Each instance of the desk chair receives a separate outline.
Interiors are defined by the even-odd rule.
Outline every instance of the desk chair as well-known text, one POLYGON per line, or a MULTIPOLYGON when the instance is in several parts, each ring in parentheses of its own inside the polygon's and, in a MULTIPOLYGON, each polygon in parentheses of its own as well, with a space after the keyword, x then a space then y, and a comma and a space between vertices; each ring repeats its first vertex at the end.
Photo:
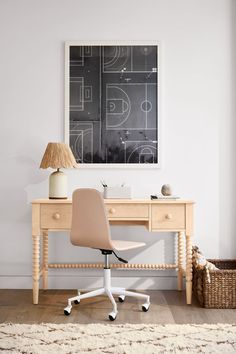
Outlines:
POLYGON ((109 314, 109 318, 112 322, 115 320, 118 312, 116 303, 112 294, 119 296, 119 301, 122 302, 125 300, 125 296, 131 296, 144 299, 145 303, 141 306, 144 312, 148 311, 150 304, 150 298, 148 295, 127 291, 123 288, 115 287, 111 287, 111 275, 109 263, 109 255, 113 253, 121 262, 128 263, 126 261, 116 255, 115 251, 119 251, 128 250, 141 247, 146 243, 117 240, 112 240, 110 234, 110 229, 103 198, 100 192, 94 189, 89 189, 78 189, 74 191, 72 198, 72 224, 70 236, 71 243, 76 246, 93 248, 100 250, 105 257, 104 270, 104 284, 102 288, 80 295, 80 293, 76 296, 68 299, 68 306, 64 308, 64 314, 68 316, 71 312, 73 302, 78 305, 82 299, 98 296, 103 294, 107 294, 113 306, 113 310, 109 314))

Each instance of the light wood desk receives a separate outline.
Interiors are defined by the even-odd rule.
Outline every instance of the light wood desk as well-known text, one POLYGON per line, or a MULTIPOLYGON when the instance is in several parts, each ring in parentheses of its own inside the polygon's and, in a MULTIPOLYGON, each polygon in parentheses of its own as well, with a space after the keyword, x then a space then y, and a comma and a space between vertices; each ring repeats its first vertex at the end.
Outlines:
MULTIPOLYGON (((157 200, 153 201, 149 200, 125 199, 106 199, 105 202, 110 223, 115 224, 138 225, 145 225, 150 232, 178 232, 178 258, 176 264, 112 264, 111 267, 116 268, 147 269, 178 269, 178 290, 182 290, 182 282, 184 274, 186 278, 186 298, 187 304, 191 304, 192 290, 192 241, 191 239, 193 231, 193 201, 179 200, 157 200), (186 268, 184 268, 184 238, 186 242, 186 268)), ((103 268, 103 264, 95 264, 91 263, 85 264, 80 263, 76 264, 52 264, 48 263, 48 231, 55 231, 70 230, 71 223, 72 205, 71 200, 60 200, 39 199, 32 201, 32 230, 33 252, 33 303, 38 304, 40 276, 43 276, 43 289, 47 289, 49 268, 103 268), (41 249, 40 240, 42 236, 42 264, 40 264, 41 255, 40 247, 41 249)))

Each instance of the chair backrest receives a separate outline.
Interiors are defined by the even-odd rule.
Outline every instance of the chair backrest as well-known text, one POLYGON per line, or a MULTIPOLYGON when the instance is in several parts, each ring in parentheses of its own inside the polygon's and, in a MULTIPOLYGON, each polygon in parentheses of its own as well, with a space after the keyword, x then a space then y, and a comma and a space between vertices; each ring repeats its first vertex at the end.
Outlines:
POLYGON ((72 198, 72 223, 70 237, 72 245, 108 250, 112 250, 112 244, 110 234, 110 229, 103 198, 100 192, 95 189, 82 188, 74 191, 72 198))

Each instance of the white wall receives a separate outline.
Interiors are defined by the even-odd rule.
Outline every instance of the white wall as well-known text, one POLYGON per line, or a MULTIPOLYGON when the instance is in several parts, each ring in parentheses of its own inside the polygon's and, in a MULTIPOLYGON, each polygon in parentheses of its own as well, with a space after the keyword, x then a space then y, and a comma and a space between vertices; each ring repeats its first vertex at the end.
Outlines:
POLYGON ((219 244, 220 254, 228 258, 235 257, 236 251, 236 220, 235 216, 236 204, 236 183, 236 160, 235 156, 236 148, 236 141, 235 137, 236 127, 236 69, 235 65, 236 59, 236 1, 232 0, 230 8, 230 25, 231 29, 229 34, 229 38, 231 43, 230 48, 230 53, 228 71, 228 85, 230 88, 230 93, 222 91, 226 104, 227 102, 227 109, 221 112, 220 123, 220 141, 219 148, 220 174, 219 189, 220 193, 219 220, 220 224, 219 235, 219 244))
MULTIPOLYGON (((96 169, 69 171, 70 192, 80 185, 100 188, 99 181, 103 177, 111 184, 125 182, 132 185, 134 197, 146 197, 159 191, 162 184, 171 183, 175 193, 196 201, 195 216, 195 243, 200 246, 208 257, 236 257, 235 231, 236 227, 233 212, 235 188, 235 160, 232 155, 235 147, 232 126, 235 132, 233 95, 235 72, 233 57, 235 50, 235 19, 231 12, 235 9, 234 0, 148 0, 144 1, 130 0, 97 0, 0 0, 0 34, 1 38, 0 73, 0 117, 1 121, 0 140, 0 164, 1 168, 0 199, 0 287, 17 288, 31 287, 31 199, 38 197, 47 197, 48 171, 38 169, 46 144, 50 141, 63 141, 64 81, 64 41, 71 40, 156 40, 161 43, 161 84, 162 168, 155 170, 108 170, 96 169)), ((144 250, 122 254, 134 262, 154 262, 173 261, 175 252, 172 243, 172 234, 150 234, 142 227, 112 227, 113 236, 146 241, 148 245, 144 250)), ((96 251, 72 247, 65 232, 58 235, 50 235, 50 261, 103 260, 96 251)), ((115 283, 120 285, 121 275, 126 277, 121 280, 131 287, 170 288, 176 287, 175 272, 131 272, 121 273, 116 271, 115 283)), ((80 276, 81 287, 94 287, 97 283, 97 271, 61 271, 50 276, 50 287, 74 287, 76 274, 80 276)))

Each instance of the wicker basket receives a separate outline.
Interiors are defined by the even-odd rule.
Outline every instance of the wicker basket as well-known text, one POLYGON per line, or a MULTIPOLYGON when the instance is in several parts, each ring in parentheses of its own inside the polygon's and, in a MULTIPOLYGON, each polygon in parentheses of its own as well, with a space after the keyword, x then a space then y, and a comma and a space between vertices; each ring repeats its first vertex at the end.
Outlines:
POLYGON ((236 308, 236 260, 208 260, 213 263, 220 270, 209 271, 211 283, 208 283, 206 274, 206 270, 198 270, 193 266, 193 293, 197 298, 201 306, 208 308, 236 308))

